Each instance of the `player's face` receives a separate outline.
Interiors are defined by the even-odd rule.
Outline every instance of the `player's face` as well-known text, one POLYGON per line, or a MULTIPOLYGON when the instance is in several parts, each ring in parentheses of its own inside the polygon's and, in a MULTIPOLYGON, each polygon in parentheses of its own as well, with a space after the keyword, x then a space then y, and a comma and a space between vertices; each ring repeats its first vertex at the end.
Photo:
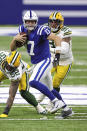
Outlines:
POLYGON ((36 24, 36 21, 34 20, 26 20, 25 23, 25 27, 29 30, 33 30, 36 24))
POLYGON ((25 24, 29 24, 32 25, 36 23, 36 21, 32 20, 27 20, 26 19, 25 24))
POLYGON ((8 72, 12 72, 15 71, 16 68, 11 66, 7 63, 6 62, 6 67, 5 67, 8 72))
POLYGON ((55 29, 59 27, 61 23, 61 21, 59 20, 50 20, 49 23, 51 28, 55 28, 55 29))
POLYGON ((50 27, 55 28, 58 26, 58 21, 56 20, 50 20, 49 24, 50 22, 50 27))

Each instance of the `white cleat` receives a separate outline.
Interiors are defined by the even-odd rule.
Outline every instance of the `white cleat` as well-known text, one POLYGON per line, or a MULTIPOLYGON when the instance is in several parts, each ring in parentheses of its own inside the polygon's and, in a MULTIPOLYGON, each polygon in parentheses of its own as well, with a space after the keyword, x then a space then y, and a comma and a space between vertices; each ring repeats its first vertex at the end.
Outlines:
POLYGON ((47 106, 46 104, 46 109, 49 113, 54 106, 53 103, 49 100, 47 106))
POLYGON ((36 108, 37 112, 40 114, 47 114, 47 110, 43 108, 39 103, 36 108))
POLYGON ((51 110, 50 112, 53 113, 57 112, 57 110, 61 109, 61 108, 65 106, 63 105, 65 105, 63 101, 59 100, 56 98, 52 101, 54 105, 54 106, 51 110))
POLYGON ((38 104, 39 103, 42 102, 45 97, 45 95, 44 94, 40 94, 37 99, 38 104))

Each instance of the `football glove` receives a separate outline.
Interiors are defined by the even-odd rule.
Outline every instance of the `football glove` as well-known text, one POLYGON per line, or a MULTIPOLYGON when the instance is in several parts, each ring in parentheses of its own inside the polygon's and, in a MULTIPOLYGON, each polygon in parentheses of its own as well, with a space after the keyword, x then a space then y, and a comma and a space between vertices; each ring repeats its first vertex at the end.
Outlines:
POLYGON ((58 52, 56 55, 55 53, 55 57, 53 61, 53 67, 55 67, 59 65, 59 61, 60 55, 58 52))

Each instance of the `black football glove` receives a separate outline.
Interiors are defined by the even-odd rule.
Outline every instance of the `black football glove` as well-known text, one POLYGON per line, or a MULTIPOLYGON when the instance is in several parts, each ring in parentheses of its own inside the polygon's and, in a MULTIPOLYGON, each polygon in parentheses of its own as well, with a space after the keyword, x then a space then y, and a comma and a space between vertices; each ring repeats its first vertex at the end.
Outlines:
POLYGON ((60 55, 58 52, 56 55, 55 53, 55 57, 53 61, 53 67, 55 67, 59 65, 59 61, 60 55))

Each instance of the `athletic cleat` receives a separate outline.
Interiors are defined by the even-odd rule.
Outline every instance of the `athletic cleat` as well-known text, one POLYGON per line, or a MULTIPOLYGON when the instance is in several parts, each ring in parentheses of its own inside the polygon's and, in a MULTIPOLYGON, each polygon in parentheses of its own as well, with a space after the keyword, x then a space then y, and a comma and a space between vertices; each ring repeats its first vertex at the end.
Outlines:
POLYGON ((64 119, 73 115, 74 113, 70 107, 67 111, 62 110, 61 115, 59 116, 55 116, 56 119, 64 119))
POLYGON ((62 106, 63 108, 65 104, 64 103, 64 102, 55 98, 53 101, 54 106, 51 110, 50 113, 54 113, 58 111, 57 110, 62 108, 62 106))
POLYGON ((37 101, 38 103, 42 102, 45 97, 45 95, 44 94, 40 94, 38 98, 37 97, 37 101))
POLYGON ((1 113, 0 118, 5 118, 9 116, 6 114, 2 114, 1 113))
POLYGON ((45 109, 44 111, 39 113, 40 114, 44 115, 48 114, 48 111, 45 109))
POLYGON ((47 106, 46 104, 46 109, 49 113, 50 112, 54 105, 53 104, 49 99, 47 106))
POLYGON ((36 109, 39 114, 43 114, 44 115, 48 113, 46 109, 44 109, 39 103, 36 108, 36 109))

